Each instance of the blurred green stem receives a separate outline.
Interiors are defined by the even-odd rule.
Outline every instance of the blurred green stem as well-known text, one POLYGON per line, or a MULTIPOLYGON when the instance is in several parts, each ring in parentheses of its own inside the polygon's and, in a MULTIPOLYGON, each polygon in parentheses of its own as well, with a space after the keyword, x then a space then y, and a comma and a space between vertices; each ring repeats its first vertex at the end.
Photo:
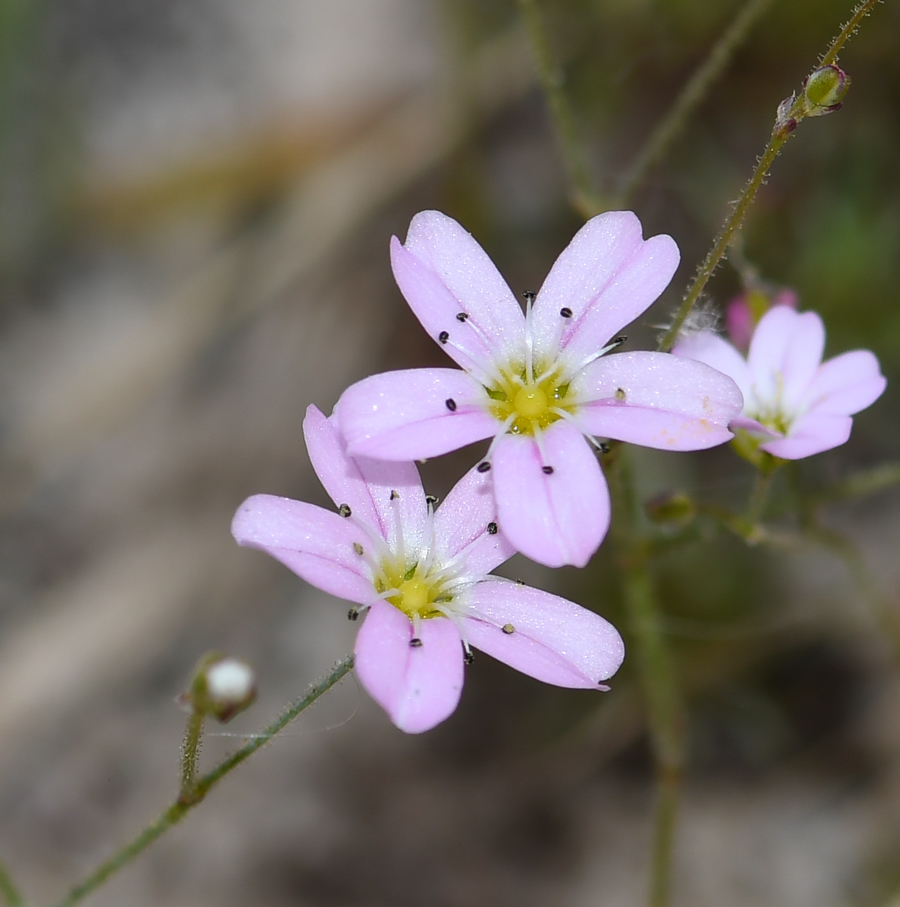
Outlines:
POLYGON ((594 188, 576 130, 574 117, 567 97, 563 89, 564 75, 552 58, 538 8, 535 0, 518 0, 540 80, 557 132, 568 180, 571 187, 573 205, 582 216, 587 219, 601 212, 604 208, 594 188))
POLYGON ((894 602, 887 598, 872 575, 860 550, 850 539, 835 530, 822 526, 819 517, 817 498, 808 493, 801 463, 796 461, 789 464, 788 475, 795 498, 800 521, 800 530, 807 539, 837 555, 843 562, 853 581, 883 630, 889 638, 900 666, 900 611, 894 602))
POLYGON ((769 6, 773 0, 748 0, 729 27, 712 48, 709 54, 684 86, 670 109, 651 135, 624 177, 619 191, 613 204, 614 209, 625 207, 634 191, 643 181, 651 169, 662 159, 684 128, 688 119, 731 60, 734 52, 769 6))
POLYGON ((619 448, 609 475, 616 517, 613 535, 623 579, 623 592, 634 640, 637 663, 643 689, 656 768, 657 791, 649 902, 650 907, 665 907, 670 901, 671 873, 680 790, 685 761, 685 716, 680 687, 662 625, 656 589, 648 565, 649 547, 636 531, 637 504, 626 451, 619 448))
POLYGON ((900 665, 900 611, 895 604, 885 596, 868 567, 861 551, 850 539, 835 531, 814 523, 806 527, 806 533, 813 541, 835 554, 842 560, 852 579, 883 630, 890 640, 898 665, 900 665))
MULTIPOLYGON (((689 287, 671 325, 659 344, 659 350, 668 351, 673 347, 684 323, 703 291, 708 281, 724 257, 731 241, 742 225, 745 216, 775 159, 800 122, 807 117, 802 91, 785 110, 780 109, 771 137, 748 183, 737 200, 692 283, 689 287)), ((856 7, 851 17, 814 69, 834 63, 843 45, 858 28, 861 21, 880 0, 866 0, 856 7)))
POLYGON ((6 907, 22 907, 24 902, 8 871, 1 863, 0 866, 0 899, 6 907))
POLYGON ((756 474, 754 485, 749 498, 746 519, 749 524, 757 524, 761 521, 770 492, 774 473, 769 470, 759 470, 756 474))
POLYGON ((78 903, 141 853, 167 831, 183 819, 190 810, 201 802, 209 792, 221 779, 267 743, 301 713, 341 680, 353 667, 353 655, 338 663, 327 676, 310 688, 306 695, 292 704, 272 723, 214 769, 197 779, 186 797, 184 787, 177 800, 135 838, 119 850, 85 879, 70 890, 69 894, 57 903, 54 907, 69 907, 78 903))
POLYGON ((817 506, 849 499, 874 493, 900 484, 900 463, 888 463, 856 474, 815 493, 811 497, 812 503, 817 506))

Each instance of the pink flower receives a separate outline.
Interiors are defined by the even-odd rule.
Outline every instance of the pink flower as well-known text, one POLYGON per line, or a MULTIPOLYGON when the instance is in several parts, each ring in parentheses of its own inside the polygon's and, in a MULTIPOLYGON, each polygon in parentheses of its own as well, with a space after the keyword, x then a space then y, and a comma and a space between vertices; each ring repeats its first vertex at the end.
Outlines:
POLYGON ((237 543, 265 550, 314 586, 362 607, 350 609, 352 620, 366 612, 355 646, 355 666, 360 682, 400 729, 413 734, 432 728, 453 713, 462 691, 464 664, 475 647, 537 679, 563 687, 605 689, 601 682, 618 670, 625 652, 618 632, 602 617, 561 598, 487 573, 515 552, 497 526, 490 477, 472 469, 454 488, 437 510, 425 495, 414 464, 351 458, 332 420, 310 406, 303 426, 308 449, 315 471, 338 508, 338 514, 303 502, 266 495, 251 496, 237 511, 232 528, 237 543))
POLYGON ((873 403, 884 391, 886 384, 875 355, 866 349, 848 352, 822 363, 826 331, 821 318, 814 312, 799 313, 784 305, 772 307, 760 320, 751 340, 747 360, 725 340, 713 333, 699 333, 681 340, 673 351, 676 355, 704 362, 732 377, 741 389, 744 397, 743 414, 732 422, 732 429, 745 429, 758 448, 782 459, 799 459, 842 445, 850 436, 853 415, 873 403))
POLYGON ((394 237, 391 250, 394 276, 419 321, 464 370, 436 368, 390 372, 365 379, 345 391, 335 410, 351 454, 408 461, 438 455, 489 437, 495 438, 479 469, 492 469, 499 524, 516 549, 548 566, 585 565, 605 536, 610 520, 609 493, 600 467, 588 440, 596 435, 669 450, 694 450, 721 444, 731 437, 726 424, 740 411, 741 399, 735 383, 711 369, 660 352, 632 352, 610 355, 626 338, 613 335, 648 308, 671 279, 680 257, 673 239, 662 235, 643 241, 640 223, 630 212, 612 212, 593 218, 581 229, 555 263, 532 307, 530 293, 525 314, 485 252, 459 224, 439 212, 421 212, 412 221, 405 246, 394 237))
POLYGON ((759 320, 770 308, 781 305, 797 309, 798 299, 796 292, 788 288, 783 288, 771 294, 759 289, 748 290, 732 298, 726 306, 725 321, 726 330, 731 341, 738 350, 744 352, 748 349, 752 335, 759 320))

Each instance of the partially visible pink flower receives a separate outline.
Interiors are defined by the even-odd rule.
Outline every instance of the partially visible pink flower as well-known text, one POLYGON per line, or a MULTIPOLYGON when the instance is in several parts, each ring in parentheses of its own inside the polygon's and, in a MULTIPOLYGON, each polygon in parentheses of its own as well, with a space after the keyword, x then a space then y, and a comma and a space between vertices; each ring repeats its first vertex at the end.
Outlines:
POLYGON ((799 313, 787 306, 775 306, 762 317, 753 335, 746 361, 731 344, 715 334, 701 333, 684 338, 673 351, 676 355, 704 362, 732 377, 741 389, 744 397, 743 414, 731 423, 732 429, 746 429, 762 450, 783 459, 799 459, 842 445, 850 436, 853 415, 873 403, 885 389, 886 379, 881 375, 877 358, 869 350, 858 350, 845 353, 822 363, 826 333, 821 318, 814 312, 799 313))
POLYGON ((771 295, 759 289, 748 290, 732 298, 726 306, 725 319, 726 330, 731 341, 738 350, 746 353, 756 326, 761 318, 770 308, 781 305, 797 309, 798 299, 796 292, 788 288, 783 288, 771 295))
POLYGON ((721 444, 732 437, 726 426, 742 407, 739 391, 730 379, 702 365, 657 352, 611 353, 626 339, 615 334, 649 307, 670 281, 680 257, 674 241, 664 234, 644 241, 639 221, 631 212, 612 212, 590 219, 558 258, 536 298, 529 294, 525 315, 500 274, 475 240, 455 221, 433 210, 415 215, 404 246, 394 237, 390 254, 397 283, 421 323, 463 370, 436 368, 391 372, 367 378, 345 391, 335 410, 351 454, 408 461, 438 455, 489 437, 495 438, 479 469, 492 471, 499 523, 516 549, 547 566, 584 565, 601 543, 610 523, 610 501, 603 474, 588 440, 600 436, 668 450, 696 450, 721 444))
POLYGON ((266 495, 251 496, 237 511, 231 529, 239 544, 264 549, 314 586, 358 605, 349 612, 352 620, 366 612, 355 646, 355 668, 360 682, 400 729, 413 734, 432 728, 453 713, 462 691, 464 662, 471 657, 471 645, 539 680, 563 687, 606 689, 601 682, 617 671, 625 653, 617 630, 599 615, 561 598, 488 573, 515 552, 498 527, 490 476, 472 470, 457 484, 437 510, 425 495, 415 465, 350 457, 333 421, 311 406, 303 426, 310 457, 321 482, 339 510, 335 513, 307 503, 266 495))

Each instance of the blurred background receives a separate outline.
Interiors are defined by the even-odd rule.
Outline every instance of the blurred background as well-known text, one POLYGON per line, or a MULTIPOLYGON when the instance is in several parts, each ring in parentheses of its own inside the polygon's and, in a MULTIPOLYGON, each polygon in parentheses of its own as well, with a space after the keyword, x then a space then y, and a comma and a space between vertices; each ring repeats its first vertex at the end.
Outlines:
MULTIPOLYGON (((157 814, 175 795, 183 716, 174 702, 202 653, 223 648, 258 667, 260 701, 224 731, 251 734, 353 647, 344 607, 257 552, 236 548, 228 532, 232 513, 248 494, 266 492, 326 503, 305 454, 300 425, 310 402, 329 412, 345 385, 377 370, 445 361, 406 309, 389 271, 388 242, 421 208, 438 208, 460 220, 488 250, 517 293, 535 289, 580 223, 514 0, 0 0, 0 854, 33 904, 50 902, 157 814)), ((629 661, 604 696, 547 688, 481 656, 469 670, 458 713, 424 737, 403 736, 350 678, 216 790, 197 812, 86 903, 146 907, 394 905, 398 907, 639 905, 646 901, 654 780, 633 663, 629 661)), ((689 705, 690 762, 675 858, 675 905, 861 905, 900 905, 900 687, 897 654, 842 561, 809 544, 786 556, 703 526, 697 543, 675 549, 655 567, 689 705)), ((890 381, 884 398, 856 419, 850 444, 803 464, 802 477, 813 489, 896 458, 900 442, 900 168, 900 7, 881 5, 840 58, 854 84, 840 113, 800 125, 753 209, 742 238, 745 260, 826 318, 829 356, 861 345, 875 350, 890 381)), ((664 159, 630 199, 648 234, 675 236, 684 260, 672 286, 631 335, 630 348, 649 348, 763 150, 779 102, 797 87, 850 12, 848 0, 774 2, 664 159)), ((731 0, 566 0, 539 4, 551 53, 560 65, 588 168, 601 198, 611 198, 650 132, 741 7, 731 0)), ((633 451, 642 497, 671 488, 740 508, 753 475, 727 448, 695 455, 633 451)), ((898 609, 900 495, 891 489, 827 508, 827 523, 859 544, 885 607, 898 609)), ((548 571, 514 560, 506 572, 569 596, 613 620, 630 639, 607 545, 587 571, 548 571)), ((470 450, 426 465, 428 489, 443 494, 477 455, 470 450)), ((741 285, 728 264, 709 285, 709 299, 723 304, 741 285)), ((209 736, 203 754, 209 762, 239 745, 240 737, 209 736)))

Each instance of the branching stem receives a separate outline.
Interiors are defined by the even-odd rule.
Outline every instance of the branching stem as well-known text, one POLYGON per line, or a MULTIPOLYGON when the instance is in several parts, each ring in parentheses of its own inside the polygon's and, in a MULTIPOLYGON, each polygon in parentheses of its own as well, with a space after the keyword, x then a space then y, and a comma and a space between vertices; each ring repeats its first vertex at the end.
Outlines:
POLYGON ((212 788, 224 777, 266 744, 300 714, 342 679, 352 668, 354 658, 350 656, 337 664, 329 674, 317 683, 301 698, 288 707, 276 720, 215 768, 195 781, 192 788, 186 792, 183 785, 178 799, 130 842, 120 849, 86 878, 71 889, 67 896, 58 902, 54 907, 70 907, 78 903, 146 849, 167 831, 183 819, 188 812, 202 801, 212 788))

